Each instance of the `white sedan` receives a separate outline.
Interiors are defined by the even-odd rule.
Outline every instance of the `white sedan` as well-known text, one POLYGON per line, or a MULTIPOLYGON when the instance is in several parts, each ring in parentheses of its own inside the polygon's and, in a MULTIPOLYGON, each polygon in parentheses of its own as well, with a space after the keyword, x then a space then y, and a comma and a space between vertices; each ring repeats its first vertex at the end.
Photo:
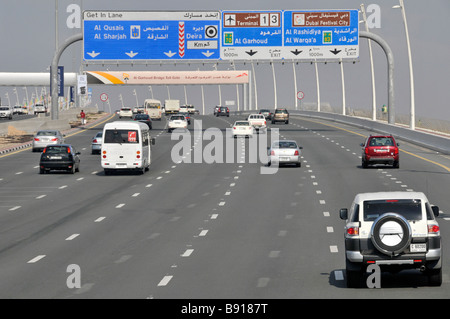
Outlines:
POLYGON ((187 129, 188 125, 187 119, 186 119, 184 115, 171 115, 168 122, 168 132, 172 132, 172 130, 179 128, 187 129))
POLYGON ((234 138, 238 137, 236 136, 253 137, 253 131, 254 131, 253 127, 250 123, 249 121, 236 121, 233 125, 232 130, 232 134, 234 138))
POLYGON ((274 141, 269 150, 269 158, 268 167, 272 164, 276 164, 280 165, 285 164, 294 164, 298 167, 302 166, 301 165, 301 152, 302 148, 297 145, 296 141, 292 140, 281 140, 277 141, 274 141))

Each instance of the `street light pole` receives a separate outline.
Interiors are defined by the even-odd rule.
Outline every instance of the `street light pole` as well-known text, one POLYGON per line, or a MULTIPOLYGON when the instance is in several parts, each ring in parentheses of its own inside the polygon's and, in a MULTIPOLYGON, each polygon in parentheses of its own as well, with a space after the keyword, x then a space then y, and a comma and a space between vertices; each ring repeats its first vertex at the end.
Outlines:
POLYGON ((415 102, 414 85, 413 70, 410 44, 409 35, 406 17, 405 9, 403 0, 399 0, 400 5, 396 5, 391 8, 398 9, 399 7, 402 11, 402 13, 404 24, 406 36, 409 63, 410 77, 411 110, 410 111, 410 128, 414 130, 415 128, 415 102))
MULTIPOLYGON (((372 40, 368 39, 369 53, 371 68, 372 89, 372 120, 376 122, 376 92, 375 85, 374 66, 372 48, 371 41, 372 40)), ((360 21, 365 24, 365 28, 366 32, 369 32, 369 28, 368 26, 366 13, 364 4, 359 5, 361 6, 361 12, 363 16, 363 21, 360 21)))

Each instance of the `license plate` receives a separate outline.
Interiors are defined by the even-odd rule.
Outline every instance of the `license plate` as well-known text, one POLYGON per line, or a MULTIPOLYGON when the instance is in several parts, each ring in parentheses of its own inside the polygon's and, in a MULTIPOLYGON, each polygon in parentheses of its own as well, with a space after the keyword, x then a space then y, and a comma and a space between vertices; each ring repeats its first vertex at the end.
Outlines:
POLYGON ((125 168, 128 166, 125 164, 118 164, 120 163, 116 164, 116 167, 119 168, 125 168))
POLYGON ((411 244, 410 247, 410 252, 426 252, 426 244, 424 243, 420 243, 422 244, 411 244))
POLYGON ((288 161, 291 159, 288 157, 280 157, 280 161, 288 161))
POLYGON ((62 159, 62 157, 60 156, 51 156, 50 159, 62 159))

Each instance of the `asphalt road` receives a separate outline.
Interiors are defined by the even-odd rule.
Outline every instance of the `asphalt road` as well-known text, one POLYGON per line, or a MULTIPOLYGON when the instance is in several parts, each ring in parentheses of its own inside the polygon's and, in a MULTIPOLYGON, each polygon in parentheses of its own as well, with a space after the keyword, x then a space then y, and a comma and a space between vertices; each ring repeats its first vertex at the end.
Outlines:
MULTIPOLYGON (((194 116, 195 121, 202 120, 202 126, 195 130, 193 123, 181 141, 165 129, 166 121, 153 122, 152 136, 156 138, 150 171, 142 175, 125 173, 105 176, 101 168, 99 155, 90 155, 90 140, 103 126, 77 131, 66 138, 81 154, 81 172, 73 175, 64 173, 38 174, 39 154, 27 149, 0 156, 0 298, 126 298, 149 299, 196 298, 215 299, 380 298, 450 298, 450 281, 449 248, 445 243, 450 235, 450 206, 448 199, 450 180, 450 158, 401 140, 400 169, 385 167, 361 169, 360 144, 370 132, 345 125, 293 116, 289 125, 279 124, 268 126, 279 129, 280 138, 296 140, 303 148, 302 167, 283 167, 271 173, 259 158, 255 162, 255 149, 249 145, 255 141, 269 141, 275 133, 270 131, 253 139, 233 139, 226 136, 226 130, 238 117, 194 116), (382 289, 346 289, 343 228, 345 223, 338 216, 339 208, 348 207, 358 192, 400 190, 423 191, 443 212, 438 219, 444 243, 443 282, 441 287, 428 287, 426 278, 416 271, 402 272, 396 275, 382 274, 382 289), (73 281, 74 268, 79 270, 81 288, 69 287, 73 281)), ((266 147, 263 142, 257 151, 264 155, 266 147)))

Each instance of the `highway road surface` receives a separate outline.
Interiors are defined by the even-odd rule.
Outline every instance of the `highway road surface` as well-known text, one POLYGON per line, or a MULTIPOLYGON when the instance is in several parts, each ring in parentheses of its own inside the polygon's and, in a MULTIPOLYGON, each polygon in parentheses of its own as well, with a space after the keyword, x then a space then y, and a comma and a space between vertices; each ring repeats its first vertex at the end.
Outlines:
POLYGON ((27 149, 0 156, 0 298, 62 298, 213 299, 245 299, 354 298, 450 298, 450 265, 449 261, 450 215, 449 189, 450 181, 450 158, 400 140, 400 169, 383 166, 361 169, 361 144, 370 131, 335 123, 292 116, 289 125, 269 123, 269 132, 259 135, 259 141, 271 138, 278 127, 281 139, 295 139, 303 148, 301 167, 282 167, 272 174, 264 174, 265 162, 255 161, 250 139, 226 137, 226 129, 243 116, 217 117, 209 116, 194 116, 194 121, 202 121, 202 128, 194 131, 194 123, 189 128, 189 146, 176 156, 181 140, 166 131, 166 119, 153 123, 152 135, 156 140, 153 150, 153 163, 146 174, 122 173, 105 176, 100 164, 100 155, 91 155, 90 148, 91 139, 104 123, 72 133, 65 139, 81 152, 80 172, 75 174, 53 173, 42 175, 38 173, 39 154, 27 149), (381 289, 350 289, 346 287, 343 222, 339 217, 339 209, 350 205, 355 195, 363 191, 423 191, 433 203, 441 208, 439 219, 444 251, 442 287, 431 287, 419 271, 405 271, 396 275, 382 274, 381 289), (223 151, 211 147, 215 136, 224 147, 223 151), (223 163, 209 163, 212 154, 223 163), (235 160, 225 157, 233 151, 235 160))

